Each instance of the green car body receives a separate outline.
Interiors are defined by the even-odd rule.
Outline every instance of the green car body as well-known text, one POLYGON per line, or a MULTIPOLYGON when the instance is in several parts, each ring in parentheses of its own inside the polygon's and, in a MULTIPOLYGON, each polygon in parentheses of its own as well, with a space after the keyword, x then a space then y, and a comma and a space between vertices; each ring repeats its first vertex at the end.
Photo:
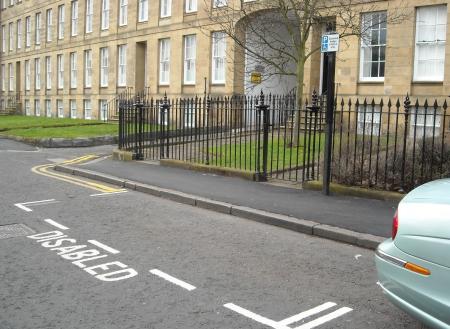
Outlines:
POLYGON ((398 209, 398 230, 394 239, 389 239, 378 246, 375 258, 380 286, 390 300, 396 305, 431 328, 450 329, 450 179, 444 179, 425 184, 410 192, 400 203, 398 209), (412 270, 410 264, 418 268, 427 270, 429 273, 412 270))

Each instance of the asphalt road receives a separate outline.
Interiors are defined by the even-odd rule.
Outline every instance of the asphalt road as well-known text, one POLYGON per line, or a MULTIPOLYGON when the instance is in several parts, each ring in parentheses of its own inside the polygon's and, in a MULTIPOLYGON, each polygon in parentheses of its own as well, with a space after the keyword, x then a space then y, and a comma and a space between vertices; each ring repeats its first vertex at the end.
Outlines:
POLYGON ((90 189, 33 173, 31 167, 90 153, 108 153, 109 147, 69 150, 40 150, 0 139, 0 329, 53 329, 89 328, 104 329, 153 328, 161 329, 190 328, 194 329, 267 328, 356 328, 421 328, 420 324, 390 304, 375 284, 377 280, 371 251, 188 206, 134 192, 94 195, 99 193, 90 189), (22 229, 29 229, 24 236, 1 238, 9 224, 23 224, 22 229), (43 200, 54 200, 40 203, 29 203, 43 200))

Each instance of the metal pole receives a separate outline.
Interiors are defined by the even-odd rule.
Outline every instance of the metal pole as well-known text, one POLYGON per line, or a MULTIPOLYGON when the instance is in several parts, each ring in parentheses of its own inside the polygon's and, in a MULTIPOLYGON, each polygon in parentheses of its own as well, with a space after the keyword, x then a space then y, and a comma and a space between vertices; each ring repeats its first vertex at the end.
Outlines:
POLYGON ((324 167, 323 186, 322 190, 325 195, 330 195, 331 167, 332 154, 333 134, 333 127, 334 105, 335 83, 335 64, 336 54, 333 52, 328 52, 328 66, 327 89, 327 101, 326 124, 326 137, 325 146, 324 167))

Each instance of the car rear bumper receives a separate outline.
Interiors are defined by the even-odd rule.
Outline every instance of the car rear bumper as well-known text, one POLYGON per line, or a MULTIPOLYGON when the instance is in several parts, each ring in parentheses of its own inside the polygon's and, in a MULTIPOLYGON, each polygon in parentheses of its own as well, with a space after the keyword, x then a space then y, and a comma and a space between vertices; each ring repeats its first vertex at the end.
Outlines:
POLYGON ((450 325, 437 318, 436 316, 426 311, 426 308, 431 306, 431 309, 441 308, 441 304, 426 294, 412 283, 413 279, 420 278, 416 274, 404 269, 402 264, 406 264, 406 260, 399 257, 400 253, 394 252, 395 247, 392 242, 388 240, 380 246, 376 253, 375 260, 379 280, 378 284, 382 289, 392 303, 409 314, 432 328, 441 329, 450 329, 450 325), (395 257, 390 255, 395 253, 395 257), (436 308, 432 307, 434 304, 436 308))

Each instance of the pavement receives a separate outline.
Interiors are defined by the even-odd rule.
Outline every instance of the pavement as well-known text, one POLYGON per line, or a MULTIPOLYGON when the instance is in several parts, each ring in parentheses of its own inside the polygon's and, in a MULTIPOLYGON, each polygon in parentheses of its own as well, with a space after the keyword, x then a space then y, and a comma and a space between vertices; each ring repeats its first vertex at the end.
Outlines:
POLYGON ((325 196, 320 192, 293 188, 287 185, 254 182, 232 177, 227 177, 162 166, 155 162, 126 162, 113 160, 109 157, 99 161, 78 165, 78 168, 117 177, 123 180, 136 182, 174 191, 178 191, 199 198, 204 198, 237 206, 288 216, 294 220, 304 220, 353 232, 376 236, 375 242, 390 236, 392 217, 397 206, 397 202, 385 201, 343 196, 325 196))

